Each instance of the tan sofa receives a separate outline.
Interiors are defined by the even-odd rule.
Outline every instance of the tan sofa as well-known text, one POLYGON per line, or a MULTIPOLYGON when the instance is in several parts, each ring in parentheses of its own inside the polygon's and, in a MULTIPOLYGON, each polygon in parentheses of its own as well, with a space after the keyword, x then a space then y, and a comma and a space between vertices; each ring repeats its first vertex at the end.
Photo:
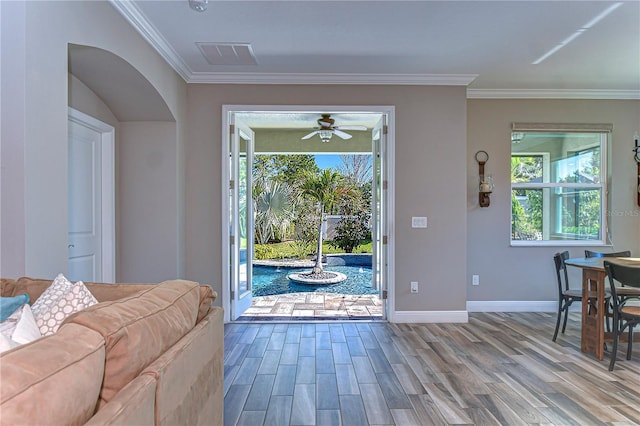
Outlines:
MULTIPOLYGON (((223 425, 223 317, 221 308, 210 306, 216 296, 210 287, 189 281, 173 280, 157 284, 115 284, 85 283, 99 303, 67 318, 56 333, 3 353, 0 357, 0 425, 223 425)), ((32 303, 52 282, 24 277, 17 280, 2 279, 0 287, 2 297, 28 293, 32 303)))

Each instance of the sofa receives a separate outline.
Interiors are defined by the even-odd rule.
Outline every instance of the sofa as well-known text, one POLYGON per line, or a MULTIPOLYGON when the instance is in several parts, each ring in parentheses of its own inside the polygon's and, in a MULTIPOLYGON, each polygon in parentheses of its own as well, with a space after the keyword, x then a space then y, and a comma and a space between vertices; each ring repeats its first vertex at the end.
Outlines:
MULTIPOLYGON (((9 350, 0 355, 0 425, 223 425, 223 309, 211 306, 217 294, 208 286, 185 280, 172 280, 157 284, 124 284, 84 283, 99 303, 68 316, 60 326, 56 333, 9 350)), ((48 288, 52 281, 24 277, 16 280, 3 278, 0 283, 0 294, 5 297, 27 293, 32 303, 48 288)))

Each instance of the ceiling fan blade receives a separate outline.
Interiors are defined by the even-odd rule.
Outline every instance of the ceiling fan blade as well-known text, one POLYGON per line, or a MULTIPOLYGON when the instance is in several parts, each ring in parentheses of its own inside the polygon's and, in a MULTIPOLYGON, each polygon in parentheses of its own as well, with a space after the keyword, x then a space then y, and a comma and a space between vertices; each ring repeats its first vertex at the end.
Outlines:
POLYGON ((347 140, 352 138, 352 135, 346 133, 340 130, 336 129, 333 130, 333 131, 335 135, 336 135, 343 139, 347 140))
POLYGON ((363 130, 361 131, 367 130, 367 127, 365 126, 357 125, 353 125, 351 126, 342 126, 336 127, 336 129, 345 130, 363 130))
POLYGON ((315 135, 319 133, 319 131, 317 130, 314 131, 301 138, 303 140, 309 139, 315 135))

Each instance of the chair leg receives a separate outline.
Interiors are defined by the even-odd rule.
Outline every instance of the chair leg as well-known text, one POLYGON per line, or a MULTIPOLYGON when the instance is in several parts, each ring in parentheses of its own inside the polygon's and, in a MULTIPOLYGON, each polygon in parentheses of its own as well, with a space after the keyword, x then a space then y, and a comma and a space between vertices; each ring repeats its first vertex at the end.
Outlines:
POLYGON ((555 342, 557 337, 558 332, 562 314, 562 302, 561 300, 558 307, 557 318, 556 322, 555 331, 552 340, 553 341, 555 342))
POLYGON ((613 324, 614 328, 613 333, 613 346, 611 354, 611 358, 609 367, 609 371, 613 371, 616 359, 617 353, 618 342, 620 330, 620 323, 618 320, 616 312, 614 310, 614 315, 613 324))
POLYGON ((565 332, 568 316, 568 312, 569 306, 570 305, 566 304, 563 309, 564 313, 564 319, 563 324, 562 331, 563 335, 565 332))
POLYGON ((632 353, 633 333, 633 329, 635 324, 630 324, 629 327, 628 344, 627 351, 627 355, 626 359, 630 361, 632 353))

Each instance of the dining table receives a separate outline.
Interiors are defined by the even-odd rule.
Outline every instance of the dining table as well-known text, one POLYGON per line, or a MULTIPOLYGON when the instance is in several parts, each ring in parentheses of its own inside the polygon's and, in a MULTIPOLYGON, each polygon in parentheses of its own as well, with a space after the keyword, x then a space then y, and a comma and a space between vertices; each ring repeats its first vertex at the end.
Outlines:
POLYGON ((604 359, 604 344, 613 341, 613 334, 604 331, 605 309, 606 289, 610 286, 606 280, 606 271, 604 267, 604 261, 630 266, 640 267, 640 258, 618 257, 587 257, 583 258, 570 258, 565 261, 566 265, 582 269, 582 294, 589 297, 582 296, 581 352, 592 353, 599 361, 604 359))

